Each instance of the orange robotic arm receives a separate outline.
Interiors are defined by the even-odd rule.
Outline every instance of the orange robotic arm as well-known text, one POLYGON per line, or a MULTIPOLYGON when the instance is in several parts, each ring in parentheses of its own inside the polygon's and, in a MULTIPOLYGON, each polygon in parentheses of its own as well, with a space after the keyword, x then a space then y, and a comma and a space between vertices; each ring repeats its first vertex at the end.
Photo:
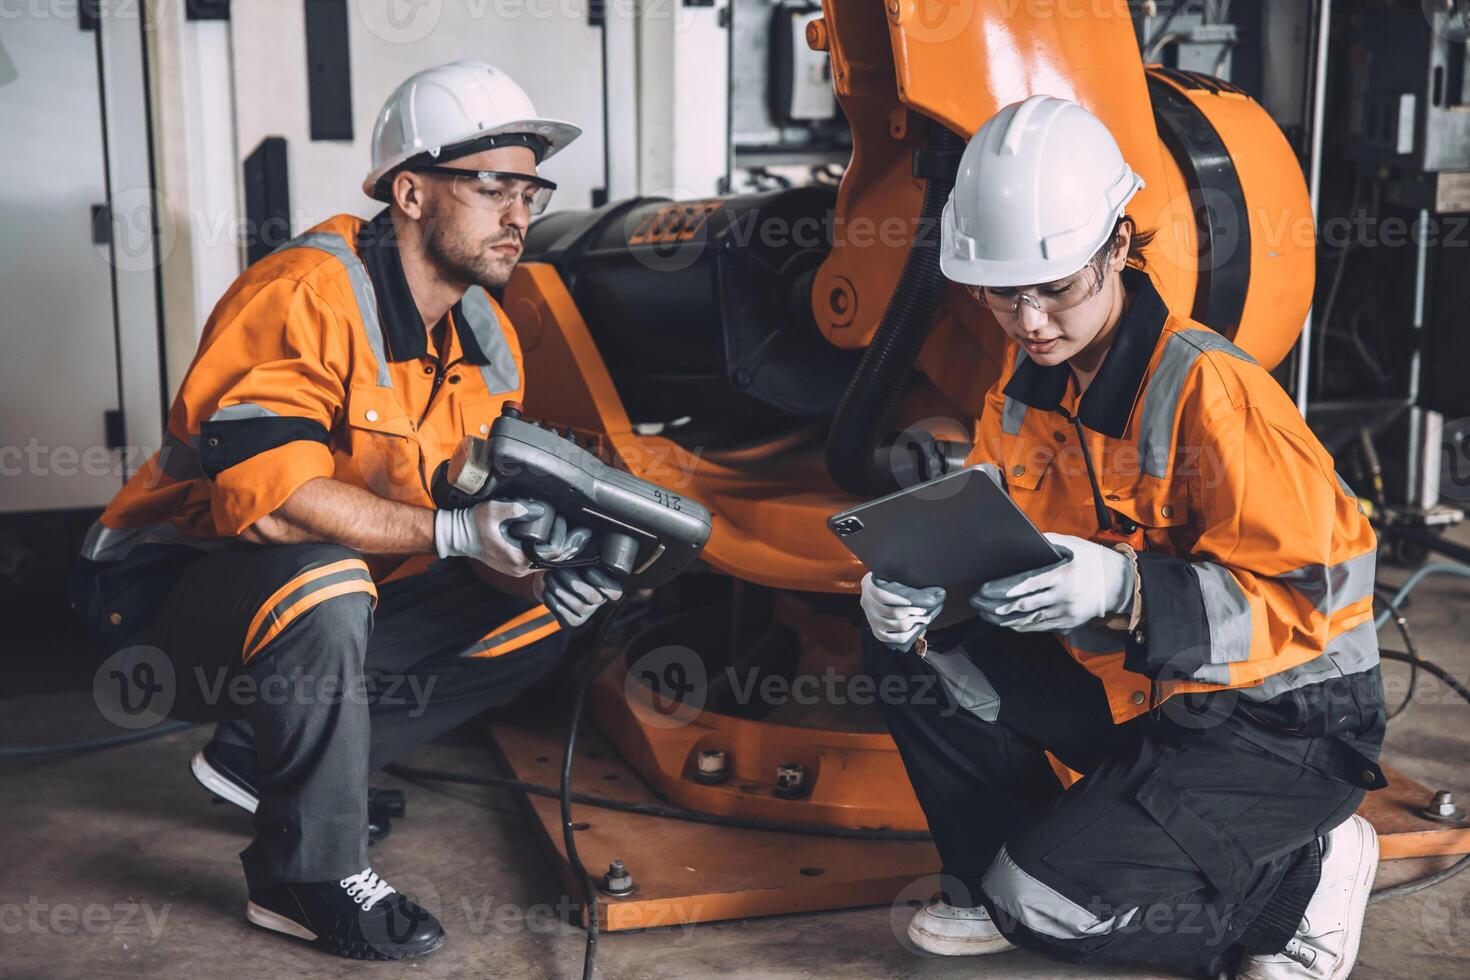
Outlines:
POLYGON ((1314 233, 1304 178, 1287 142, 1263 109, 1233 86, 1197 75, 1142 65, 1125 0, 1067 0, 1035 5, 975 0, 825 0, 824 16, 808 25, 807 43, 830 53, 834 86, 852 130, 853 156, 833 204, 816 189, 697 202, 619 201, 595 212, 550 214, 532 226, 526 262, 509 285, 504 305, 520 331, 526 360, 528 413, 581 430, 633 472, 698 498, 717 518, 704 557, 716 569, 761 586, 812 591, 855 592, 862 568, 825 528, 825 517, 872 490, 873 451, 897 430, 921 431, 968 448, 988 390, 1000 374, 1004 335, 987 312, 939 275, 936 218, 958 150, 999 107, 1038 92, 1075 99, 1108 123, 1130 164, 1147 181, 1129 209, 1141 228, 1157 230, 1148 263, 1168 304, 1226 335, 1269 367, 1286 355, 1301 328, 1312 294, 1314 233), (808 216, 829 208, 831 250, 807 263, 806 254, 762 252, 760 230, 798 202, 808 216), (730 444, 638 422, 699 412, 721 423, 748 421, 751 434, 730 444), (741 335, 756 297, 810 297, 811 323, 800 327, 791 307, 769 306, 770 335, 741 335), (788 386, 759 403, 750 394, 778 375, 788 386), (681 301, 719 283, 708 309, 681 301), (771 407, 796 424, 772 436, 771 407), (833 418, 824 459, 820 439, 825 418, 833 418), (777 330, 793 344, 774 354, 777 330))

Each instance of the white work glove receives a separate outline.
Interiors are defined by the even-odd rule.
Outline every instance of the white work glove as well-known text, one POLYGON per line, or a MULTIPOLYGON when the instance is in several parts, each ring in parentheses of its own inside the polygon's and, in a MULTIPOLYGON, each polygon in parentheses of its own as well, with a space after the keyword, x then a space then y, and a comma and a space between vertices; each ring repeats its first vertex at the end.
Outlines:
POLYGON ((860 603, 874 636, 881 642, 895 650, 906 650, 920 633, 937 618, 944 605, 946 593, 941 586, 921 589, 875 578, 870 571, 862 579, 860 603))
POLYGON ((523 577, 534 571, 520 541, 512 535, 515 525, 534 520, 542 515, 546 505, 538 501, 500 500, 492 499, 468 508, 438 510, 435 517, 435 546, 440 558, 463 557, 475 559, 498 571, 513 577, 523 577))
POLYGON ((1064 556, 1060 563, 988 582, 970 598, 970 603, 986 621, 1021 632, 1067 632, 1100 617, 1127 611, 1132 601, 1134 584, 1132 563, 1125 554, 1075 536, 1048 532, 1045 536, 1064 556))
POLYGON ((573 628, 583 625, 603 603, 621 598, 623 586, 600 568, 593 566, 548 569, 533 585, 533 595, 548 608, 565 627, 573 628))

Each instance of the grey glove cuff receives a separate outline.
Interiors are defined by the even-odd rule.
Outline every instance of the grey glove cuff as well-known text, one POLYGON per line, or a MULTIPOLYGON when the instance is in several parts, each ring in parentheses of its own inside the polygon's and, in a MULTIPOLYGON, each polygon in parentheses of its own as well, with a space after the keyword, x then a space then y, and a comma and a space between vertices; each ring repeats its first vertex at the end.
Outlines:
POLYGON ((434 540, 436 552, 440 558, 460 557, 460 553, 454 549, 454 542, 467 540, 469 536, 469 529, 458 522, 469 521, 469 510, 442 509, 435 512, 434 531, 434 540))

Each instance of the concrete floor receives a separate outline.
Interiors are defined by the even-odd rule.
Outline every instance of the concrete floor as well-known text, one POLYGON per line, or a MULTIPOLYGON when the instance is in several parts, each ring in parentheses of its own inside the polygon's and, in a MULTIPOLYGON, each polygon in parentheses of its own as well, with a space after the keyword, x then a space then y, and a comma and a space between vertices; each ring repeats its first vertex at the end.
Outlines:
MULTIPOLYGON (((205 733, 197 729, 110 751, 66 758, 0 760, 5 830, 0 836, 0 977, 347 977, 405 975, 428 977, 579 977, 583 934, 558 918, 557 907, 567 904, 535 837, 506 793, 475 787, 418 788, 380 775, 374 785, 400 785, 409 792, 410 814, 371 855, 376 870, 439 914, 450 936, 443 950, 401 966, 343 961, 248 927, 243 919, 244 891, 236 854, 248 839, 248 816, 234 807, 212 804, 186 770, 205 733)), ((609 935, 600 943, 599 976, 606 978, 888 978, 1154 976, 1137 970, 1090 971, 1054 964, 1020 951, 978 960, 924 959, 906 952, 897 942, 908 910, 875 908, 609 935)), ((1470 975, 1470 873, 1438 888, 1371 907, 1356 977, 1462 978, 1470 975)), ((1390 728, 1386 760, 1424 783, 1470 801, 1470 709, 1431 680, 1424 682, 1417 704, 1390 728)), ((116 733, 96 712, 89 690, 65 690, 0 698, 0 745, 46 744, 116 733)), ((1409 617, 1421 650, 1462 678, 1470 676, 1470 580, 1431 578, 1416 594, 1409 617)), ((489 759, 473 731, 463 729, 405 759, 410 764, 489 772, 489 759)), ((76 640, 7 631, 3 659, 74 660, 76 640)), ((1403 668, 1388 667, 1389 689, 1402 692, 1403 668)), ((1396 861, 1379 878, 1418 873, 1396 861)), ((1402 647, 1391 627, 1384 634, 1384 647, 1402 647)), ((1401 582, 1403 572, 1385 567, 1382 579, 1401 582)))

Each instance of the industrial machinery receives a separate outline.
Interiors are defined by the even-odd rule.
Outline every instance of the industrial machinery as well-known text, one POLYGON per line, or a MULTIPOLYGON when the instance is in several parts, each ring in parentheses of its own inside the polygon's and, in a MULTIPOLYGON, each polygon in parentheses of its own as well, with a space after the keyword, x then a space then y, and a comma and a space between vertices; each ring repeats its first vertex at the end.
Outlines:
POLYGON ((1334 173, 1339 206, 1323 212, 1326 297, 1319 304, 1326 343, 1318 353, 1312 422, 1334 452, 1333 435, 1345 441, 1346 473, 1356 469, 1372 492, 1377 518, 1399 563, 1417 566, 1432 551, 1454 546, 1437 538, 1447 527, 1463 520, 1468 493, 1461 475, 1470 405, 1462 375, 1468 349, 1462 324, 1466 288, 1464 234, 1470 223, 1470 118, 1465 64, 1470 27, 1463 3, 1354 8, 1347 17, 1342 44, 1352 77, 1341 96, 1341 119, 1330 133, 1341 141, 1344 159, 1334 173), (1404 248, 1394 248, 1396 228, 1402 227, 1404 248), (1353 276, 1371 264, 1372 277, 1353 276))
MULTIPOLYGON (((611 644, 590 689, 591 714, 607 746, 584 736, 576 789, 734 818, 841 829, 924 830, 924 820, 871 697, 859 697, 859 566, 823 525, 828 515, 882 490, 939 474, 968 450, 987 390, 999 375, 1004 334, 988 313, 939 274, 937 221, 965 140, 1000 107, 1039 92, 1076 99, 1106 122, 1146 185, 1129 209, 1141 228, 1158 230, 1148 261, 1163 297, 1273 367, 1293 346, 1313 296, 1313 219, 1300 165, 1273 120, 1237 87, 1199 73, 1143 65, 1126 3, 1088 5, 1086 17, 1002 3, 828 2, 805 26, 806 44, 829 57, 833 89, 851 131, 852 155, 839 189, 816 186, 694 201, 641 198, 548 216, 531 227, 525 256, 503 296, 521 338, 529 378, 525 412, 569 431, 630 473, 703 503, 714 517, 701 566, 659 589, 630 595, 608 635, 611 644), (838 678, 820 698, 797 698, 795 679, 838 678)), ((606 930, 886 902, 938 864, 928 843, 894 840, 878 843, 671 824, 651 835, 645 818, 596 810, 579 836, 588 868, 623 860, 596 914, 606 930)), ((494 727, 499 754, 518 779, 555 783, 559 722, 531 717, 494 727)), ((555 802, 531 800, 549 845, 562 847, 555 802)))

